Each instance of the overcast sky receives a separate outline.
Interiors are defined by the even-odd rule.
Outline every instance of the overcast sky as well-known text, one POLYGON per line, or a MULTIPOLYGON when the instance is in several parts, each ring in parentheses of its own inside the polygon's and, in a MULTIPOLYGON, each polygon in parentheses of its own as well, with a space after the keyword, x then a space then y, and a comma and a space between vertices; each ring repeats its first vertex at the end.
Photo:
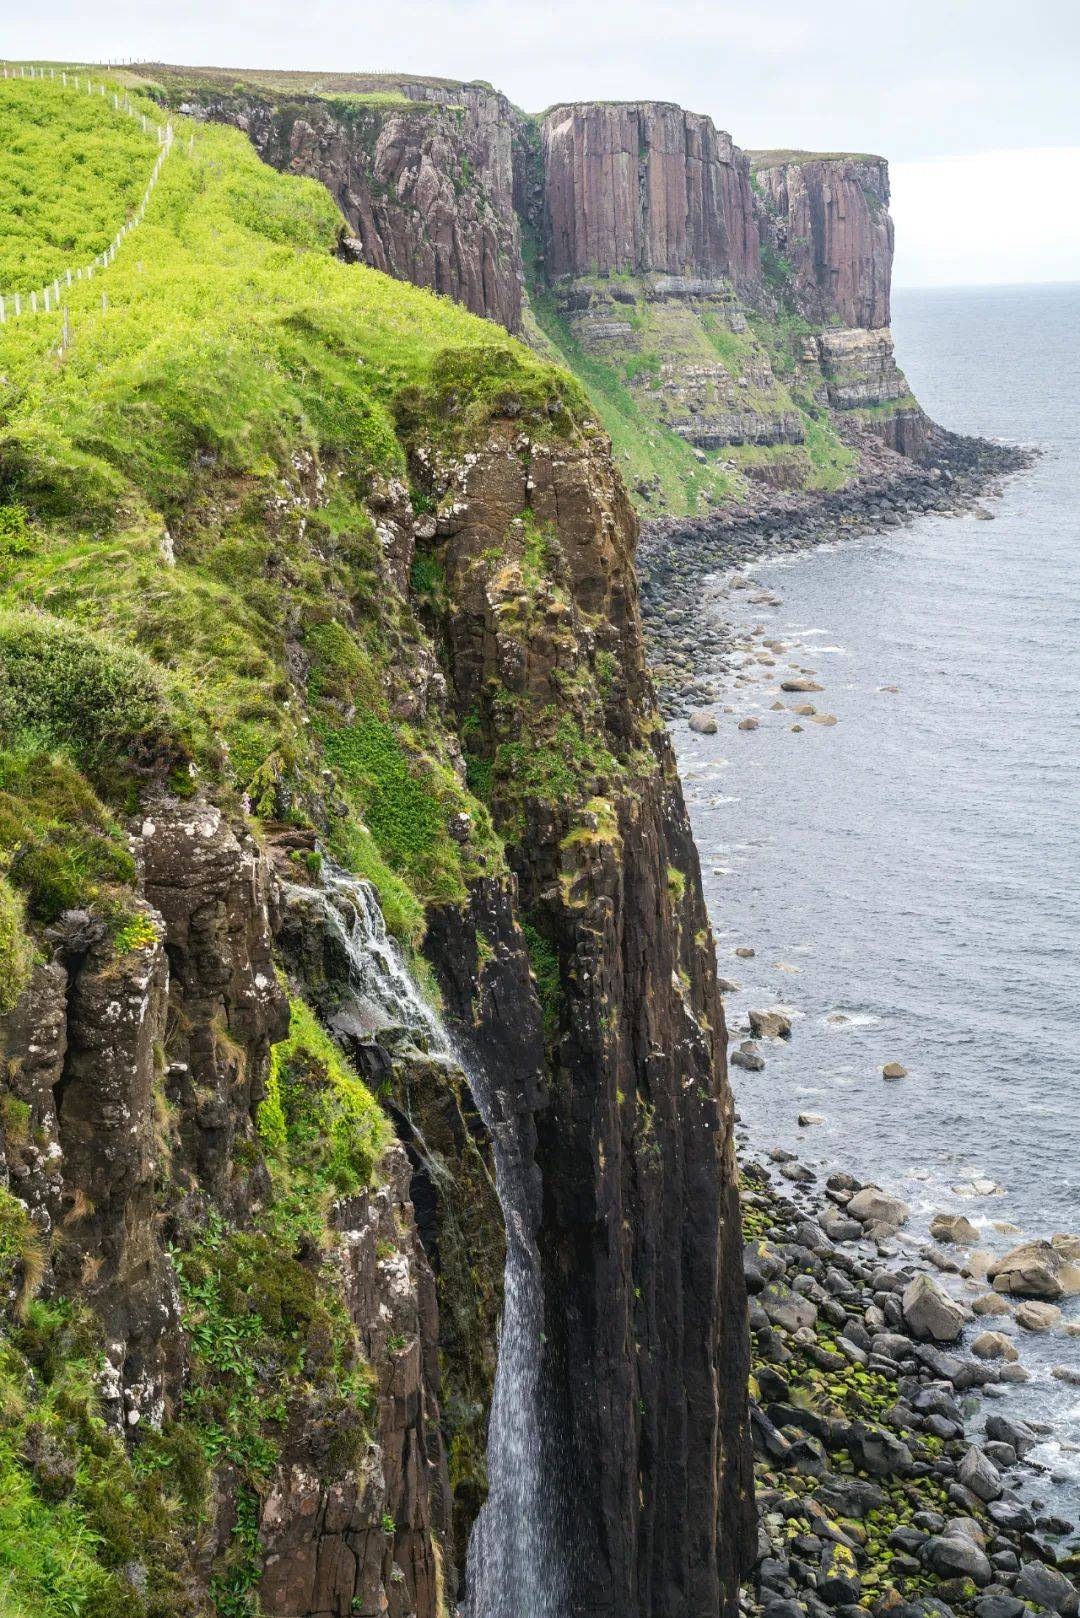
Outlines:
POLYGON ((879 151, 893 163, 898 285, 1080 279, 1080 6, 1073 0, 891 0, 748 0, 741 6, 674 0, 372 0, 107 0, 56 0, 37 8, 0 0, 1 46, 10 56, 98 60, 124 58, 245 67, 402 71, 490 80, 528 111, 568 99, 663 98, 709 114, 743 145, 879 151))

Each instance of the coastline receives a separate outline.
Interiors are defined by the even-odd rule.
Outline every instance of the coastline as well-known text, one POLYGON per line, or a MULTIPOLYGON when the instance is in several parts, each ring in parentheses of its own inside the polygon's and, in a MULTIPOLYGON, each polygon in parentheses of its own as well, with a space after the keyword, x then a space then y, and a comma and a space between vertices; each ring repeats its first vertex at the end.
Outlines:
MULTIPOLYGON (((840 1171, 823 1182, 791 1153, 776 1148, 767 1163, 747 1153, 742 1164, 744 1236, 752 1347, 751 1414, 757 1487, 758 1555, 745 1606, 770 1618, 874 1612, 896 1618, 946 1618, 953 1611, 980 1618, 1018 1618, 1033 1607, 1073 1618, 1079 1609, 1080 1550, 1068 1543, 1074 1525, 1019 1498, 1015 1483, 1040 1475, 1031 1455, 1052 1429, 989 1410, 984 1437, 971 1437, 972 1419, 1025 1375, 1018 1361, 981 1357, 959 1343, 965 1327, 926 1256, 903 1241, 904 1204, 840 1171)), ((979 1325, 980 1344, 996 1323, 989 1313, 979 1325)))
MULTIPOLYGON (((705 622, 699 610, 710 575, 761 560, 763 556, 794 555, 828 543, 909 525, 923 515, 962 515, 999 494, 1002 480, 1030 467, 1040 455, 1039 449, 964 436, 936 427, 931 430, 927 460, 914 463, 880 443, 862 444, 862 469, 854 481, 840 490, 821 493, 795 493, 758 487, 746 507, 694 519, 656 518, 643 524, 637 554, 642 613, 653 680, 664 717, 669 721, 717 699, 735 635, 728 626, 705 622)), ((749 600, 774 605, 767 591, 749 600)))
MULTIPOLYGON (((1039 1482, 1050 1478, 1038 1447, 1054 1435, 1049 1423, 1020 1418, 997 1403, 1028 1376, 1018 1352, 1026 1332, 1008 1335, 1010 1304, 986 1276, 992 1257, 943 1236, 927 1245, 906 1229, 908 1209, 896 1197, 843 1171, 820 1175, 793 1152, 750 1143, 744 1126, 738 1130, 751 1333, 751 1419, 757 1489, 757 1562, 743 1593, 744 1610, 770 1618, 821 1618, 828 1612, 901 1618, 1018 1618, 1037 1610, 1072 1618, 1080 1611, 1080 1554, 1075 1524, 1039 1503, 1039 1482), (860 1199, 886 1218, 853 1219, 846 1210, 860 1199)), ((740 632, 699 610, 717 594, 709 576, 727 572, 724 588, 747 589, 749 602, 780 604, 754 580, 729 575, 755 560, 907 525, 925 514, 963 515, 1001 492, 1002 479, 1031 465, 1039 452, 941 433, 937 460, 917 468, 885 453, 883 475, 867 474, 836 495, 764 498, 750 510, 692 523, 654 521, 643 535, 640 560, 643 607, 657 685, 668 720, 722 699, 740 632)), ((760 1029, 729 1037, 735 1065, 759 1066, 760 1029)))

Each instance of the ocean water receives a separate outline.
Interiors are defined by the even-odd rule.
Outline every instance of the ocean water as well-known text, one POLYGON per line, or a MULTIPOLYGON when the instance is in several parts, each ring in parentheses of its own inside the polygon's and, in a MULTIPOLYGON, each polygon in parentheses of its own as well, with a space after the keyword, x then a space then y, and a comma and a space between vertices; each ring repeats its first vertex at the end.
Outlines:
MULTIPOLYGON (((899 293, 893 322, 899 360, 929 414, 954 429, 1042 446, 1043 458, 986 503, 995 519, 929 517, 910 527, 747 569, 784 599, 779 609, 751 605, 735 590, 712 610, 791 648, 717 705, 718 735, 704 738, 674 726, 723 972, 742 985, 726 1002, 736 1029, 750 1006, 786 1005, 795 1023, 790 1042, 766 1042, 763 1073, 732 1072, 737 1104, 756 1146, 787 1145, 824 1172, 839 1165, 899 1192, 914 1206, 910 1234, 922 1237, 935 1210, 963 1211, 998 1252, 1022 1238, 993 1228, 1006 1221, 1030 1237, 1080 1231, 1080 286, 899 293), (788 661, 815 669, 821 694, 781 698, 837 715, 830 728, 771 709, 788 661), (902 1082, 883 1082, 881 1066, 896 1060, 909 1070, 902 1082), (799 1128, 799 1111, 823 1114, 825 1123, 799 1128), (761 728, 745 734, 735 724, 752 713, 761 728), (994 1181, 994 1194, 973 1193, 972 1181, 994 1181), (755 948, 752 961, 734 957, 737 945, 755 948)), ((1028 1491, 1080 1517, 1080 1389, 1051 1376, 1056 1365, 1080 1372, 1080 1340, 1059 1329, 1047 1337, 1016 1336, 1032 1381, 995 1407, 1053 1423, 1053 1439, 1038 1453, 1050 1471, 1029 1480, 1028 1491)), ((1065 1320, 1080 1323, 1080 1299, 1066 1306, 1065 1320)))

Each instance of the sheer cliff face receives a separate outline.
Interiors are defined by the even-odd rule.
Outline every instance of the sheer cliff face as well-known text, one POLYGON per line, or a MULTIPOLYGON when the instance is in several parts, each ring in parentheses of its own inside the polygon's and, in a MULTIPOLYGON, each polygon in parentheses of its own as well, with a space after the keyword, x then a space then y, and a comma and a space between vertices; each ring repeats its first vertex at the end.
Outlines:
POLYGON ((757 153, 753 155, 754 179, 763 197, 779 255, 788 262, 796 295, 807 314, 822 323, 837 322, 847 328, 881 329, 889 326, 894 227, 888 212, 889 194, 888 168, 884 158, 855 156, 818 157, 808 154, 757 153))
POLYGON ((541 138, 544 162, 544 231, 546 271, 549 278, 579 275, 658 274, 727 279, 736 287, 752 287, 760 275, 758 235, 746 158, 708 118, 665 103, 610 104, 590 103, 553 108, 541 122, 541 138))
MULTIPOLYGON (((509 429, 440 482, 439 557, 451 604, 443 627, 454 708, 469 725, 470 747, 494 765, 492 811, 506 838, 515 881, 513 914, 559 976, 544 992, 545 1061, 521 1060, 535 1026, 506 925, 483 925, 496 948, 479 972, 487 1014, 469 1013, 464 1033, 509 1090, 507 1106, 534 1117, 540 1252, 544 1264, 548 1465, 561 1497, 575 1612, 647 1618, 699 1618, 734 1610, 734 1592, 749 1551, 749 1482, 744 1418, 745 1327, 724 1020, 697 861, 677 774, 646 675, 633 560, 637 524, 603 439, 546 444, 509 429), (569 795, 558 785, 573 757, 579 783, 569 795), (507 1060, 507 1024, 526 1039, 507 1060), (533 574, 538 544, 547 558, 542 581, 533 574)), ((465 1013, 461 965, 471 958, 457 927, 433 947, 450 1003, 465 1013)))
POLYGON ((350 229, 342 245, 344 254, 391 275, 453 298, 471 311, 515 331, 520 328, 523 292, 519 228, 513 206, 515 114, 503 95, 471 84, 439 87, 421 82, 403 84, 389 106, 357 97, 264 99, 253 93, 181 99, 183 111, 236 125, 247 133, 263 159, 277 169, 320 180, 335 199, 350 229))
MULTIPOLYGON (((484 1493, 483 1430, 496 1356, 502 1233, 485 1138, 464 1074, 342 1014, 348 974, 301 856, 316 834, 293 825, 257 828, 237 809, 156 795, 138 819, 137 944, 123 951, 88 913, 69 913, 48 936, 30 988, 0 1026, 0 1170, 46 1242, 45 1296, 80 1297, 105 1329, 104 1412, 118 1443, 192 1419, 249 1422, 229 1443, 275 1437, 254 1488, 228 1448, 211 1462, 203 1528, 167 1547, 188 1591, 185 1618, 206 1614, 234 1575, 281 1618, 440 1618, 460 1591, 466 1537, 484 1493), (326 1052, 297 1075, 271 1049, 289 1032, 283 973, 382 1097, 397 1132, 365 1189, 305 1193, 306 1158, 272 1161, 261 1106, 273 1093, 300 1107, 327 1082, 326 1052), (236 1292, 281 1333, 253 1351, 248 1382, 215 1337, 236 1292)), ((400 698, 481 780, 507 863, 471 884, 464 903, 433 905, 426 947, 461 1047, 488 1071, 501 1118, 532 1162, 533 1228, 544 1272, 546 1460, 579 1614, 708 1618, 736 1613, 738 1579, 751 1556, 752 1492, 745 1405, 748 1345, 724 1019, 698 865, 679 783, 646 671, 633 560, 638 526, 605 438, 556 407, 556 429, 508 397, 506 411, 454 456, 411 445, 418 518, 403 482, 372 496, 380 538, 378 590, 396 625, 400 698), (411 594, 419 545, 419 576, 444 580, 437 597, 411 594), (437 649, 446 680, 409 682, 437 649)), ((312 479, 305 518, 315 524, 332 491, 312 479)), ((300 1131, 304 1151, 320 1149, 321 1133, 300 1131)))

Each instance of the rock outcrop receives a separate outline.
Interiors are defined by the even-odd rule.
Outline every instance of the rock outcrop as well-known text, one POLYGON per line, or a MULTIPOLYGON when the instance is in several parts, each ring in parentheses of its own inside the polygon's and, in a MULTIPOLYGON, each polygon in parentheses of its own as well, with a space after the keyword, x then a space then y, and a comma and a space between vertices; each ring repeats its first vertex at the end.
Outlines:
POLYGON ((540 126, 544 171, 544 248, 548 280, 583 275, 658 274, 682 278, 725 279, 737 288, 751 288, 760 277, 759 245, 747 159, 709 118, 664 102, 592 103, 557 106, 545 114, 540 126))
POLYGON ((520 120, 505 97, 485 86, 447 81, 403 81, 388 91, 380 82, 347 75, 337 95, 270 95, 257 90, 185 92, 179 96, 180 110, 244 129, 264 160, 280 171, 308 176, 323 183, 337 202, 348 228, 342 239, 342 255, 456 300, 472 311, 517 332, 521 323, 523 288, 519 229, 514 207, 514 155, 520 120))
MULTIPOLYGON (((538 1235, 545 1276, 546 1379, 579 1607, 661 1617, 728 1611, 749 1535, 743 1284, 738 1254, 731 1104, 724 1068, 723 1017, 696 856, 677 778, 648 684, 632 563, 637 524, 602 440, 554 446, 510 430, 437 486, 441 495, 436 552, 452 604, 445 626, 453 704, 496 769, 492 805, 517 879, 518 911, 534 944, 559 971, 545 1002, 546 1069, 538 1095, 527 1071, 518 1106, 534 1109, 543 1210, 538 1235), (552 792, 543 777, 574 755, 580 785, 552 792), (527 548, 539 536, 548 560, 544 581, 530 581, 527 548)), ((482 973, 514 1025, 530 1026, 512 953, 482 973)), ((482 1026, 473 1033, 482 1056, 493 1038, 482 1026)), ((440 949, 437 962, 452 981, 453 968, 440 949)))
POLYGON ((880 329, 889 327, 894 230, 890 216, 888 166, 882 157, 756 152, 751 154, 754 182, 765 204, 766 240, 778 258, 784 260, 796 297, 808 316, 823 324, 835 323, 848 328, 880 329))

